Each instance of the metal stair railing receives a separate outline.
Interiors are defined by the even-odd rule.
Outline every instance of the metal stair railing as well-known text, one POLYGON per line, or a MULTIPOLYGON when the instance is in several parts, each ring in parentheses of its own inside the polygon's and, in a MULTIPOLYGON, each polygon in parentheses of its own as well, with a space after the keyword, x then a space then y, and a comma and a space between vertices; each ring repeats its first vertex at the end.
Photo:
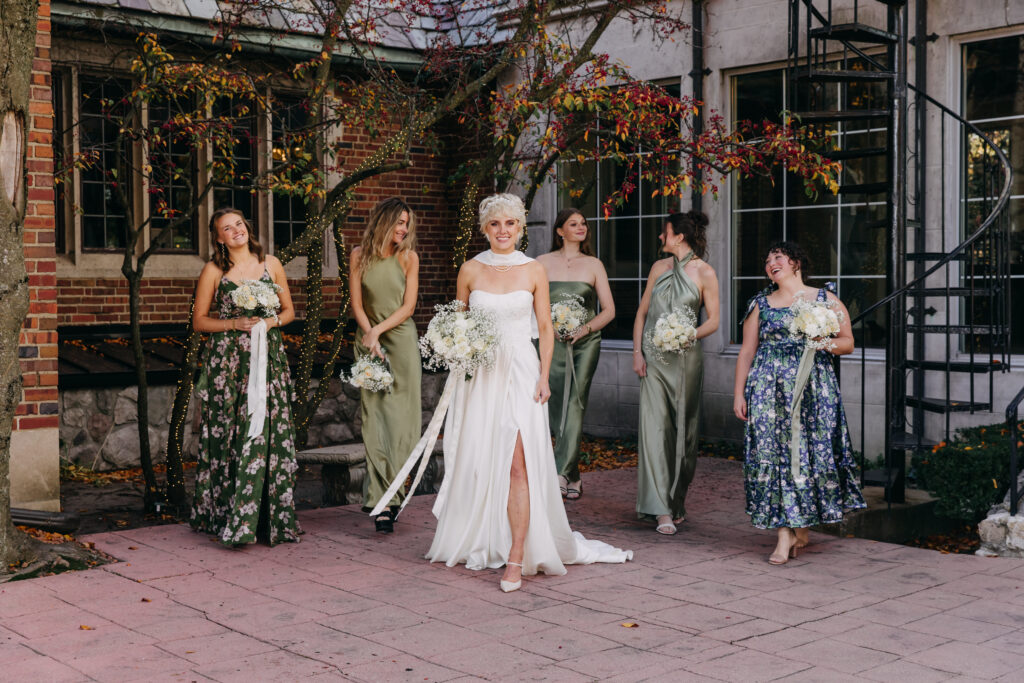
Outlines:
MULTIPOLYGON (((928 177, 925 169, 917 168, 918 185, 911 197, 905 194, 906 173, 893 173, 892 163, 886 182, 890 204, 897 196, 906 198, 906 209, 916 209, 916 216, 924 218, 927 186, 938 182, 941 251, 907 253, 909 226, 918 230, 918 245, 923 244, 924 223, 912 217, 895 216, 891 212, 905 207, 890 207, 886 224, 897 223, 899 243, 891 246, 907 256, 899 262, 896 280, 905 282, 851 319, 860 343, 861 465, 863 484, 866 435, 866 354, 868 327, 883 308, 889 321, 887 336, 914 334, 914 358, 886 358, 887 408, 886 447, 888 468, 883 472, 887 501, 894 482, 893 464, 903 460, 894 454, 928 445, 923 436, 923 411, 945 412, 945 435, 949 436, 951 411, 992 410, 994 370, 1009 370, 1009 218, 1007 210, 1012 180, 1012 168, 1005 154, 989 135, 919 88, 907 83, 906 88, 917 95, 917 107, 935 106, 940 112, 940 169, 946 169, 947 127, 954 128, 959 140, 961 178, 954 196, 962 208, 957 214, 962 226, 982 215, 974 230, 951 249, 946 246, 947 178, 928 177), (945 396, 939 400, 924 396, 925 372, 943 372, 945 396), (924 334, 945 334, 945 359, 928 361, 924 334), (956 371, 969 374, 969 400, 951 399, 952 376, 956 371), (925 302, 938 296, 945 301, 944 321, 926 325, 924 317, 939 312, 925 302), (972 197, 966 187, 974 163, 980 158, 980 197, 972 197), (988 403, 977 400, 975 373, 989 373, 988 403), (913 434, 906 434, 906 407, 914 407, 913 434), (903 263, 915 261, 915 276, 907 283, 903 263), (927 280, 941 271, 945 278, 940 287, 927 286, 927 280), (981 154, 970 155, 967 142, 976 135, 981 154), (963 335, 967 361, 952 359, 961 349, 958 340, 963 335), (911 370, 916 378, 912 390, 901 377, 911 370), (988 352, 987 363, 978 357, 982 339, 988 352), (987 317, 987 324, 978 324, 979 317, 987 317), (962 325, 952 316, 963 315, 962 325), (913 324, 906 324, 910 316, 917 318, 913 324)), ((860 3, 853 1, 853 22, 834 26, 831 1, 824 15, 814 5, 814 0, 792 0, 790 15, 790 61, 794 77, 812 82, 899 79, 906 67, 895 47, 905 40, 906 2, 877 0, 888 6, 889 25, 885 31, 859 23, 860 3), (852 53, 868 72, 828 74, 827 66, 836 53, 828 50, 827 40, 842 44, 842 66, 852 53), (851 42, 888 44, 886 65, 851 42), (806 57, 801 55, 799 34, 804 29, 806 57), (805 21, 801 22, 800 4, 806 8, 805 21)), ((910 150, 890 139, 891 153, 920 164, 931 144, 924 129, 915 131, 910 150)), ((844 120, 857 110, 816 113, 815 121, 844 120)), ((889 102, 890 127, 896 107, 907 106, 896 97, 889 102)), ((842 158, 858 158, 856 150, 843 150, 842 158)), ((923 126, 928 115, 918 110, 918 124, 923 126)))
POLYGON ((1018 481, 1020 470, 1018 463, 1018 442, 1020 437, 1018 411, 1019 406, 1024 399, 1024 386, 1008 406, 1005 413, 1008 425, 1010 440, 1010 460, 1009 497, 1010 515, 1017 516, 1021 499, 1024 495, 1024 490, 1018 490, 1018 481))

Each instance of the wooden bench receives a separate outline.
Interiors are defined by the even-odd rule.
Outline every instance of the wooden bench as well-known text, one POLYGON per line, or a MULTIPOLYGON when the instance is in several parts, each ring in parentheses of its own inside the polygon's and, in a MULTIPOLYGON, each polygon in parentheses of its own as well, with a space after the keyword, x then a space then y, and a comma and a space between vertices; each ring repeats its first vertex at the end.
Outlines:
MULTIPOLYGON (((297 462, 304 465, 320 465, 323 488, 323 506, 345 505, 362 502, 362 491, 363 481, 366 475, 365 448, 361 442, 309 449, 297 452, 297 462)), ((429 494, 436 493, 443 477, 443 457, 442 440, 438 439, 430 461, 422 479, 414 494, 429 494)))

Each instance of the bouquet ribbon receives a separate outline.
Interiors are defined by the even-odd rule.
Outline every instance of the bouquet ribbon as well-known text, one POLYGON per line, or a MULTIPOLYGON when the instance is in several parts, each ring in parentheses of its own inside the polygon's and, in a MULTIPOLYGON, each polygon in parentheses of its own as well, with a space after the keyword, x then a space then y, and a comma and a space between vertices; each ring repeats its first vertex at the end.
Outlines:
MULTIPOLYGON (((448 411, 457 382, 463 378, 457 371, 450 371, 449 375, 437 407, 424 433, 386 491, 370 513, 370 517, 375 517, 381 513, 402 486, 413 469, 419 463, 417 471, 409 490, 410 494, 416 489, 427 467, 443 421, 448 411)), ((399 509, 399 514, 410 500, 411 495, 407 495, 399 509)))
MULTIPOLYGON (((790 449, 791 471, 794 482, 800 484, 806 482, 806 477, 801 475, 800 464, 800 443, 802 430, 801 411, 801 404, 811 371, 813 367, 816 350, 806 345, 803 351, 795 380, 790 409, 791 417, 791 430, 790 449)), ((808 458, 810 458, 810 453, 808 448, 808 458)))
POLYGON ((261 320, 250 332, 250 365, 247 389, 247 410, 250 420, 247 436, 250 441, 263 432, 267 409, 267 375, 268 353, 267 328, 265 322, 261 320))
POLYGON ((561 436, 564 431, 572 386, 575 382, 574 355, 574 345, 571 340, 566 343, 566 362, 567 370, 564 374, 563 394, 562 401, 560 422, 558 435, 561 436))

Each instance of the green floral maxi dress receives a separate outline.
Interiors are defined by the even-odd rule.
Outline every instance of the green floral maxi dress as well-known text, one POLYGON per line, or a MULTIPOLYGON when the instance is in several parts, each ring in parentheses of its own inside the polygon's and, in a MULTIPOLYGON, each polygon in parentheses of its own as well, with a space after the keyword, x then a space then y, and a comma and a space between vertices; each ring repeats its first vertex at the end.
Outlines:
POLYGON ((673 267, 657 279, 653 288, 649 310, 645 322, 642 350, 647 366, 646 377, 642 378, 639 403, 637 512, 640 517, 667 515, 677 518, 685 517, 685 498, 695 472, 698 443, 703 366, 702 346, 699 341, 682 353, 665 353, 660 361, 647 337, 660 317, 677 309, 689 308, 698 322, 703 300, 697 284, 685 273, 684 267, 695 256, 691 252, 681 260, 673 258, 673 267))
MULTIPOLYGON (((422 368, 415 324, 411 318, 381 335, 380 340, 395 380, 390 392, 361 391, 362 436, 366 451, 367 472, 363 483, 363 503, 365 508, 373 508, 387 490, 419 440, 421 425, 421 380, 422 368)), ((371 324, 376 325, 399 309, 404 301, 406 276, 396 256, 372 262, 361 276, 361 287, 363 308, 371 324)), ((360 329, 356 334, 356 353, 358 358, 369 352, 362 344, 362 333, 360 329)), ((392 499, 388 505, 400 505, 407 494, 401 489, 392 499)))
MULTIPOLYGON (((258 538, 271 544, 298 541, 299 529, 294 510, 294 487, 297 468, 294 430, 290 415, 292 392, 289 369, 280 330, 275 328, 268 331, 267 412, 263 435, 247 440, 249 426, 247 392, 250 362, 251 333, 240 331, 215 332, 210 335, 201 357, 201 373, 195 389, 200 417, 200 439, 195 492, 190 523, 195 530, 216 535, 225 546, 252 543, 258 538)), ((238 285, 223 277, 214 296, 220 319, 244 318, 244 313, 234 305, 229 293, 238 285)), ((261 279, 271 280, 265 270, 261 279)))

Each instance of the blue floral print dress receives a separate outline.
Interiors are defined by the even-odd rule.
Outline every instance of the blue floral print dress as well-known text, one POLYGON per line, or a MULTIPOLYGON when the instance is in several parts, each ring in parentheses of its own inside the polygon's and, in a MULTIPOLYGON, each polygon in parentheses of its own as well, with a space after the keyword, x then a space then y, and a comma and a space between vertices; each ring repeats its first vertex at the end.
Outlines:
MULTIPOLYGON (((200 412, 200 438, 195 493, 190 523, 195 530, 216 535, 223 544, 231 546, 256 542, 258 537, 271 545, 298 540, 299 529, 294 510, 294 487, 297 468, 294 430, 290 415, 292 392, 289 369, 280 329, 274 328, 268 331, 267 414, 263 434, 248 441, 247 391, 251 337, 249 332, 233 330, 211 333, 201 356, 201 373, 196 386, 197 408, 200 412)), ((242 318, 244 314, 232 301, 230 293, 238 285, 223 277, 214 296, 220 319, 242 318)), ((265 269, 261 280, 271 280, 265 269)))
MULTIPOLYGON (((759 306, 759 343, 745 387, 748 415, 745 433, 745 480, 746 508, 754 527, 766 529, 784 527, 798 528, 840 522, 846 510, 866 507, 857 482, 857 470, 838 384, 829 351, 817 351, 801 403, 800 470, 807 478, 797 484, 791 473, 791 406, 794 386, 804 346, 804 342, 791 338, 788 330, 789 308, 772 308, 765 299, 770 290, 764 290, 748 302, 747 315, 759 306)), ((823 289, 818 292, 817 301, 827 300, 823 289)))

